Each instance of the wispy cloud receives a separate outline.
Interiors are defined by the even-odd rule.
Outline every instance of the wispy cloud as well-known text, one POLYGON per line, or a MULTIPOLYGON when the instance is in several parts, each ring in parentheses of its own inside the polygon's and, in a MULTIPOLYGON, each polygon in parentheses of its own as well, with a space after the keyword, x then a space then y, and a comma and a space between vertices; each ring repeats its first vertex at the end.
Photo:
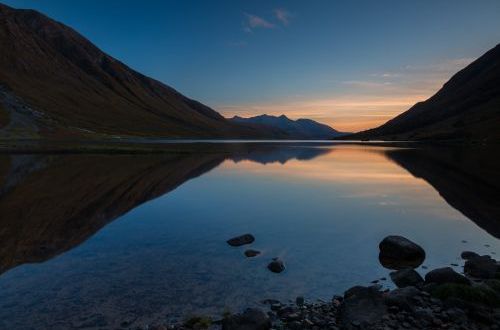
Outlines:
POLYGON ((288 26, 292 17, 291 13, 289 12, 285 9, 281 8, 278 8, 274 10, 274 14, 277 20, 278 19, 284 26, 288 26))
POLYGON ((366 88, 378 88, 390 86, 394 83, 386 81, 381 82, 365 80, 350 80, 341 82, 345 85, 353 86, 357 87, 366 88))
POLYGON ((376 73, 369 75, 373 77, 386 78, 391 78, 400 77, 401 75, 400 73, 386 72, 382 73, 376 73))
POLYGON ((251 32, 255 29, 260 28, 267 29, 271 29, 275 27, 276 26, 272 23, 258 16, 246 13, 245 14, 246 19, 243 24, 243 28, 245 32, 251 32))

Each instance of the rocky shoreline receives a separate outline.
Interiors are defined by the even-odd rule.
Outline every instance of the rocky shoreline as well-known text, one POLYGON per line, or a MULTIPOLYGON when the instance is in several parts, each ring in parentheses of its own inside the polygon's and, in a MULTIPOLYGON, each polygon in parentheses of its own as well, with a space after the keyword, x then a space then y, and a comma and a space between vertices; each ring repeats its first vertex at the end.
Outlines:
POLYGON ((487 255, 482 256, 470 251, 465 251, 460 255, 464 261, 464 274, 457 273, 450 266, 429 271, 424 278, 413 269, 422 264, 425 258, 425 251, 415 243, 401 236, 388 236, 379 245, 380 253, 379 258, 384 267, 394 270, 390 276, 396 287, 394 290, 384 289, 378 283, 371 286, 355 286, 349 289, 342 295, 334 295, 330 301, 310 302, 299 296, 295 302, 286 304, 276 300, 269 299, 262 302, 262 308, 250 308, 239 314, 228 314, 219 320, 213 320, 207 317, 194 317, 179 324, 148 326, 149 330, 176 329, 221 329, 225 330, 312 329, 352 330, 361 329, 389 330, 394 329, 437 329, 468 330, 480 329, 491 330, 500 329, 500 262, 487 255))

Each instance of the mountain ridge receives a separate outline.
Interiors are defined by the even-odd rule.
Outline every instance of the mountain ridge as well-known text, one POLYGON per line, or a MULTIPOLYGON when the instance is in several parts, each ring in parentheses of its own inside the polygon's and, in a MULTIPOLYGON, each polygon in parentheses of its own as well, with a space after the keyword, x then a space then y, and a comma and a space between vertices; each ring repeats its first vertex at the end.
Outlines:
POLYGON ((329 126, 310 119, 301 118, 296 120, 292 120, 283 114, 279 116, 274 116, 265 114, 247 118, 245 118, 238 116, 234 116, 229 120, 237 123, 241 123, 258 125, 279 129, 287 133, 292 138, 303 139, 328 139, 340 136, 347 133, 340 132, 329 126))
POLYGON ((34 10, 26 9, 16 9, 0 4, 0 40, 2 47, 0 54, 0 102, 8 113, 11 122, 2 133, 4 137, 16 137, 23 133, 29 137, 54 137, 104 135, 119 135, 204 138, 209 137, 286 137, 281 131, 267 132, 231 122, 209 107, 185 96, 166 84, 143 75, 102 51, 75 30, 34 10))

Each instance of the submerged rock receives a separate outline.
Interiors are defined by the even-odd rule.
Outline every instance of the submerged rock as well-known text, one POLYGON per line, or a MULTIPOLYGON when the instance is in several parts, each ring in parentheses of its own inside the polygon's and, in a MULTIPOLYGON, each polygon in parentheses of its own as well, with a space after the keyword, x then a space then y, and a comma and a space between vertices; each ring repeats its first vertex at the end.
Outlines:
POLYGON ((261 254, 261 252, 257 250, 249 249, 244 252, 244 253, 246 257, 255 257, 261 254))
POLYGON ((413 269, 409 268, 404 269, 393 272, 390 273, 390 277, 397 287, 401 288, 411 286, 418 286, 423 284, 424 280, 419 273, 413 269))
POLYGON ((487 279, 500 278, 500 263, 493 259, 487 255, 482 256, 478 256, 470 259, 465 262, 464 271, 467 275, 483 279, 487 279))
POLYGON ((241 246, 243 245, 250 244, 255 241, 255 239, 253 235, 249 234, 246 234, 232 238, 227 241, 228 244, 232 246, 241 246))
POLYGON ((476 253, 471 251, 463 251, 461 254, 461 258, 465 260, 473 259, 474 258, 478 257, 480 256, 476 253))
POLYGON ((225 318, 222 323, 222 330, 267 330, 271 328, 271 323, 269 318, 267 314, 263 311, 257 308, 247 308, 244 312, 240 314, 236 314, 225 318))
POLYGON ((384 238, 379 245, 380 252, 379 255, 379 261, 386 268, 398 270, 406 268, 415 268, 421 265, 425 258, 425 252, 422 247, 404 237, 392 235, 384 238))
POLYGON ((441 268, 435 269, 431 271, 425 275, 425 283, 428 284, 432 283, 439 284, 450 284, 448 283, 470 285, 470 280, 460 274, 456 272, 450 267, 441 268))
POLYGON ((284 264, 282 260, 278 258, 274 258, 272 262, 268 264, 267 268, 272 272, 277 273, 281 273, 285 268, 284 264))

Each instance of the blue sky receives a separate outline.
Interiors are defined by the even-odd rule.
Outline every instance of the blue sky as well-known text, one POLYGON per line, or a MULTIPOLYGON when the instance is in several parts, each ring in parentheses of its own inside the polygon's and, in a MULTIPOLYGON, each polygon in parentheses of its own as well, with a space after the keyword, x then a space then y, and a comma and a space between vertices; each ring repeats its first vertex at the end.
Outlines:
POLYGON ((357 130, 375 126, 432 95, 451 75, 500 42, 500 1, 423 0, 415 1, 356 0, 352 1, 192 1, 72 0, 10 0, 2 2, 17 8, 34 8, 76 29, 103 50, 135 69, 168 84, 189 96, 203 102, 228 116, 237 114, 245 116, 263 113, 286 114, 293 118, 308 117, 322 121, 342 130, 357 130))

